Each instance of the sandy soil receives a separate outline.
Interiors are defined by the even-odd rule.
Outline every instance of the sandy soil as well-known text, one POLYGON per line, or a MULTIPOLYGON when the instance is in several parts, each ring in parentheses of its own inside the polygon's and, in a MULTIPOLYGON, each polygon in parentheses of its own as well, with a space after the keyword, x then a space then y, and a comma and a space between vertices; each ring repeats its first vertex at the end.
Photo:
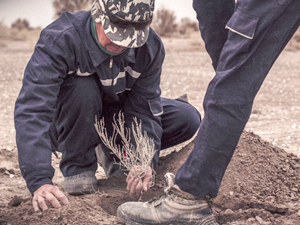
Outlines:
MULTIPOLYGON (((219 224, 233 225, 242 224, 288 224, 292 225, 300 224, 300 206, 299 202, 300 192, 300 159, 298 155, 300 151, 299 141, 300 137, 299 130, 300 126, 299 107, 300 54, 294 47, 288 47, 282 54, 272 69, 257 97, 250 120, 241 138, 233 158, 225 175, 219 195, 215 200, 212 207, 219 224)), ((60 210, 50 209, 46 212, 34 213, 31 204, 31 197, 22 178, 18 167, 13 120, 13 107, 20 88, 24 69, 32 50, 31 46, 23 42, 14 42, 2 41, 0 49, 0 119, 2 126, 0 126, 1 147, 0 152, 0 224, 46 224, 117 224, 115 213, 118 205, 129 200, 137 200, 136 196, 130 196, 125 190, 125 176, 107 179, 100 167, 97 174, 100 191, 94 194, 82 196, 69 196, 70 204, 60 210)), ((202 102, 206 88, 214 74, 208 57, 200 40, 199 35, 195 34, 191 39, 164 39, 167 55, 163 70, 162 81, 163 97, 175 97, 187 93, 190 101, 203 115, 202 102)), ((163 176, 165 172, 175 172, 182 163, 193 147, 193 142, 186 146, 169 149, 167 154, 161 158, 157 171, 156 184, 141 200, 147 200, 160 194, 163 188, 163 176)), ((54 183, 61 187, 62 176, 58 168, 59 159, 53 158, 53 165, 56 169, 54 183)))

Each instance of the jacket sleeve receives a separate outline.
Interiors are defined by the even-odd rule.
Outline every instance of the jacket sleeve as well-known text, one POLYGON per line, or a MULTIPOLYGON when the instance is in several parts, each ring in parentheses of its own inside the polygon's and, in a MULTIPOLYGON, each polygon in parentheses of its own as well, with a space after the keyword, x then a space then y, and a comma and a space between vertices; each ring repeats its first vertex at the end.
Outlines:
MULTIPOLYGON (((159 152, 161 145, 162 128, 161 119, 161 114, 163 113, 163 109, 161 101, 160 78, 161 77, 162 65, 165 55, 164 49, 162 43, 157 49, 156 53, 151 55, 150 56, 151 61, 142 73, 135 83, 132 89, 128 93, 124 109, 125 113, 125 117, 127 125, 131 128, 132 118, 136 117, 137 119, 142 121, 142 127, 143 131, 146 131, 148 136, 154 140, 155 147, 156 153, 152 161, 153 166, 157 165, 159 158, 159 152)), ((148 50, 153 53, 152 50, 148 50)))
POLYGON ((51 152, 52 154, 51 144, 48 132, 53 119, 55 106, 60 87, 66 74, 67 68, 67 64, 65 61, 65 52, 62 45, 58 44, 59 37, 54 32, 47 32, 43 31, 32 56, 25 69, 22 88, 15 104, 15 116, 16 140, 17 144, 20 169, 30 191, 32 193, 41 186, 45 184, 52 184, 52 179, 54 174, 54 170, 51 165, 51 152))

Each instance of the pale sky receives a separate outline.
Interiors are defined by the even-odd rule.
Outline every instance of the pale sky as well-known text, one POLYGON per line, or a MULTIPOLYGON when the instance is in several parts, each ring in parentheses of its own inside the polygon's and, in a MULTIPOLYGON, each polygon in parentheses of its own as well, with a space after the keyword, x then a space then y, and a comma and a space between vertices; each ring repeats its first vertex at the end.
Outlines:
MULTIPOLYGON (((53 21, 54 12, 52 4, 53 0, 0 0, 0 22, 1 22, 10 27, 13 22, 19 18, 28 20, 31 27, 44 27, 53 21)), ((196 20, 196 15, 192 7, 192 0, 155 0, 155 8, 158 9, 162 7, 170 10, 175 12, 177 19, 180 19, 186 17, 196 20)))

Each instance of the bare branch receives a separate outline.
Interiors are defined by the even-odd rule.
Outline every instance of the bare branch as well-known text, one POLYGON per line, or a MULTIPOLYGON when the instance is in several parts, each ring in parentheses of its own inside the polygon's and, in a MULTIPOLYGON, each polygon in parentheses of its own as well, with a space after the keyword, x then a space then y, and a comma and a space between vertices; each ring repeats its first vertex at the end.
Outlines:
POLYGON ((140 179, 142 179, 150 165, 153 157, 156 152, 155 149, 155 145, 153 139, 149 138, 146 131, 143 132, 142 127, 142 121, 138 122, 137 117, 133 118, 134 122, 132 125, 131 129, 126 127, 125 123, 124 114, 120 111, 116 120, 116 115, 114 115, 113 126, 114 130, 112 136, 109 138, 105 126, 104 117, 98 121, 95 117, 95 127, 103 144, 108 148, 119 158, 120 162, 116 163, 122 166, 129 170, 138 166, 139 169, 134 171, 134 176, 140 179), (131 142, 130 130, 132 133, 133 137, 136 144, 136 149, 131 142), (118 135, 121 137, 121 146, 116 143, 116 139, 118 135))

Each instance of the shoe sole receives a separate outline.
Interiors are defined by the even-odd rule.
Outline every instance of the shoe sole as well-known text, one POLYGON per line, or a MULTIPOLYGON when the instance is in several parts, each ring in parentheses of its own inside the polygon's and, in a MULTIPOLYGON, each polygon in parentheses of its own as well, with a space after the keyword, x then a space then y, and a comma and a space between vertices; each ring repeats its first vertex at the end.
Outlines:
POLYGON ((208 217, 203 219, 200 221, 185 221, 187 220, 181 221, 177 220, 160 223, 156 222, 152 223, 142 222, 137 222, 132 220, 119 210, 117 210, 117 218, 118 222, 122 223, 126 225, 153 225, 157 224, 162 225, 218 225, 218 223, 216 223, 215 218, 212 216, 208 216, 208 217))
POLYGON ((83 195, 96 193, 98 190, 99 189, 94 189, 92 190, 82 191, 78 191, 66 192, 70 195, 77 196, 83 195))

